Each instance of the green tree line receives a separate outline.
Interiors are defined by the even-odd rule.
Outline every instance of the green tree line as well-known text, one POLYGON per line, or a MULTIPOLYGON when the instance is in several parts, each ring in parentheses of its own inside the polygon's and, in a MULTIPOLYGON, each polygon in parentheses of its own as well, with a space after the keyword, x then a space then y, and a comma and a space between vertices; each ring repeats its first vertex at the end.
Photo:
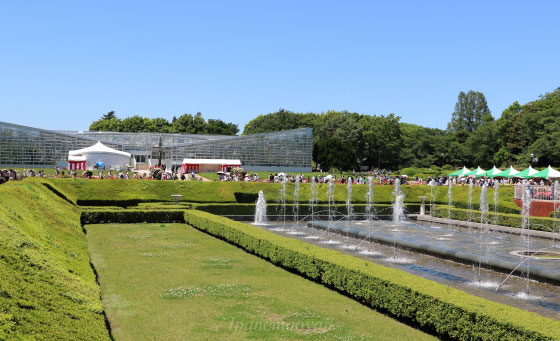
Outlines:
POLYGON ((171 122, 164 118, 154 118, 142 117, 137 115, 129 117, 123 119, 117 118, 114 111, 110 111, 98 120, 93 122, 88 129, 92 131, 136 132, 172 133, 187 134, 205 134, 228 135, 236 135, 239 131, 237 124, 224 122, 218 119, 211 119, 205 120, 200 112, 194 115, 188 114, 184 114, 178 117, 173 117, 171 122))
POLYGON ((393 114, 385 115, 366 115, 344 111, 329 111, 325 113, 296 113, 282 109, 276 112, 258 116, 245 126, 243 134, 251 134, 307 127, 314 128, 313 160, 326 170, 332 167, 344 170, 363 168, 370 169, 375 168, 398 169, 405 167, 428 167, 445 165, 489 168, 495 165, 499 167, 527 167, 533 158, 529 155, 534 154, 534 166, 560 166, 560 87, 554 91, 541 96, 536 100, 523 105, 515 101, 497 120, 491 115, 485 96, 480 92, 471 91, 459 93, 457 102, 446 130, 431 128, 400 122, 400 117, 393 114))
MULTIPOLYGON (((260 115, 246 124, 243 131, 244 135, 302 128, 313 128, 313 160, 323 171, 334 167, 343 170, 383 168, 394 170, 406 167, 428 168, 433 166, 470 167, 480 166, 484 168, 514 166, 525 167, 534 160, 533 166, 560 166, 560 88, 524 105, 514 102, 496 120, 491 114, 484 94, 474 91, 460 92, 446 130, 438 129, 400 122, 400 117, 394 114, 384 115, 367 115, 345 111, 329 111, 322 113, 297 113, 282 109, 265 115, 260 115)), ((219 120, 205 120, 199 112, 195 115, 185 114, 169 122, 163 118, 152 119, 133 116, 120 120, 112 111, 90 125, 90 130, 133 132, 153 132, 195 134, 215 134, 234 135, 239 132, 237 125, 219 120)))

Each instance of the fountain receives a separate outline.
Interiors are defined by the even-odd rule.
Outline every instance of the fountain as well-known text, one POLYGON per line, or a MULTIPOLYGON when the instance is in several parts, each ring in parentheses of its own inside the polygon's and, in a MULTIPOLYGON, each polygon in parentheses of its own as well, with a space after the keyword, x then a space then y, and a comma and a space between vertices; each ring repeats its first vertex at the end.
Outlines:
POLYGON ((333 229, 335 210, 333 206, 334 206, 335 186, 332 176, 328 181, 326 195, 327 193, 328 205, 328 222, 326 231, 327 241, 324 242, 328 244, 333 243, 337 243, 339 242, 331 241, 329 238, 329 231, 333 229))
POLYGON ((316 178, 312 176, 311 183, 311 197, 309 202, 310 204, 310 220, 313 221, 315 220, 314 213, 315 215, 315 208, 318 201, 318 194, 316 178))
POLYGON ((346 209, 347 209, 346 220, 349 221, 353 218, 354 215, 352 201, 353 179, 350 177, 348 177, 347 186, 347 190, 346 209))
POLYGON ((296 225, 295 223, 296 232, 298 230, 299 220, 299 203, 300 183, 300 177, 296 175, 295 184, 293 197, 294 207, 293 209, 294 211, 296 225))
POLYGON ((472 204, 473 186, 474 184, 472 179, 473 178, 469 179, 469 183, 468 200, 468 221, 469 223, 472 222, 472 204))
MULTIPOLYGON (((554 214, 554 219, 553 232, 557 231, 556 227, 558 218, 558 216, 557 212, 559 208, 560 194, 560 184, 558 180, 557 179, 554 183, 553 188, 553 201, 554 199, 553 207, 554 211, 553 216, 554 214)), ((553 237, 552 242, 553 246, 555 242, 554 238, 553 237)))
POLYGON ((525 179, 523 182, 522 205, 522 213, 521 211, 522 219, 522 229, 525 233, 525 239, 526 254, 527 258, 526 261, 527 265, 526 270, 526 288, 525 293, 529 294, 530 269, 529 265, 530 258, 530 235, 529 231, 530 225, 530 217, 531 195, 530 190, 527 185, 527 181, 525 179))
POLYGON ((346 210, 346 220, 347 242, 345 246, 348 248, 354 248, 354 246, 350 246, 349 243, 349 228, 348 226, 354 215, 352 201, 353 179, 350 177, 348 177, 347 182, 347 189, 346 210))
POLYGON ((374 198, 373 177, 369 176, 367 179, 368 192, 367 190, 366 194, 366 198, 365 217, 367 222, 369 222, 373 220, 374 212, 373 204, 374 198))
POLYGON ((258 195, 258 199, 256 203, 256 209, 254 219, 254 224, 261 225, 266 225, 267 221, 267 206, 263 191, 259 191, 258 195))
MULTIPOLYGON (((480 208, 482 225, 473 222, 475 216, 471 216, 471 224, 480 226, 478 233, 473 233, 473 227, 449 225, 426 224, 421 222, 405 221, 404 206, 404 196, 399 179, 395 181, 393 191, 393 218, 391 222, 377 219, 373 214, 373 183, 370 178, 367 185, 365 222, 356 220, 352 198, 352 184, 347 184, 346 215, 337 220, 337 207, 335 203, 335 185, 333 180, 329 180, 326 189, 328 204, 328 221, 317 221, 318 185, 314 178, 311 183, 311 220, 307 224, 310 234, 293 236, 310 243, 356 255, 368 261, 379 263, 447 284, 484 297, 492 296, 495 300, 523 308, 529 305, 532 309, 542 311, 549 315, 552 310, 560 313, 560 261, 554 261, 548 253, 540 258, 532 257, 537 253, 551 247, 550 240, 540 238, 529 240, 529 223, 530 193, 528 188, 524 187, 522 226, 517 235, 493 231, 489 214, 490 205, 488 187, 483 185, 480 192, 480 208), (532 280, 542 281, 532 287, 529 295, 529 269, 532 280), (495 271, 509 274, 505 278, 495 271), (543 289, 545 283, 554 284, 543 289), (512 300, 522 302, 517 305, 512 300)), ((494 212, 498 211, 499 188, 494 187, 494 212)), ((435 182, 430 182, 432 207, 436 200, 435 182)), ((473 182, 469 181, 469 205, 472 211, 473 182)), ((281 234, 293 234, 288 230, 266 228, 281 234)), ((294 191, 295 198, 302 194, 294 191)), ((453 187, 448 184, 448 194, 453 187)), ((560 184, 555 190, 560 194, 560 184)), ((262 205, 257 204, 257 212, 262 205)), ((448 196, 448 205, 452 198, 448 196)), ((297 208, 293 214, 299 214, 297 208)))
MULTIPOLYGON (((488 227, 488 220, 489 206, 488 199, 487 188, 486 184, 483 184, 480 194, 480 213, 481 211, 480 219, 480 223, 484 224, 484 228, 480 228, 478 231, 479 238, 479 248, 478 271, 478 282, 481 282, 481 269, 483 252, 482 247, 483 249, 483 235, 487 233, 488 227)), ((488 248, 485 249, 488 251, 488 248)))
POLYGON ((430 216, 429 214, 430 220, 430 226, 431 224, 431 217, 435 216, 434 215, 433 213, 436 213, 437 215, 437 209, 434 209, 436 201, 437 194, 436 185, 436 181, 432 179, 429 183, 430 191, 430 216))
POLYGON ((284 175, 281 180, 282 187, 281 188, 280 202, 282 215, 282 219, 285 226, 286 218, 286 195, 287 191, 286 190, 287 179, 284 175))
POLYGON ((497 225, 498 223, 498 215, 499 195, 499 188, 500 186, 498 181, 496 179, 494 182, 493 198, 494 204, 494 213, 493 224, 497 225))
POLYGON ((449 177, 448 179, 448 190, 447 194, 448 206, 448 210, 447 214, 448 220, 451 220, 451 216, 452 198, 452 181, 449 177))
POLYGON ((400 179, 396 178, 394 184, 393 197, 393 222, 401 222, 405 220, 404 211, 404 198, 405 196, 401 189, 400 184, 400 179))

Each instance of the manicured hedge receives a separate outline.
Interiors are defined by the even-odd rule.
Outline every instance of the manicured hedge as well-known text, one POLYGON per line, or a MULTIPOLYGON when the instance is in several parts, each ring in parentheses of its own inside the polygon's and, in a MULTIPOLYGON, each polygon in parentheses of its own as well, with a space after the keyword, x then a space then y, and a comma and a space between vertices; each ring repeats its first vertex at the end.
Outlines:
POLYGON ((296 240, 282 237, 256 227, 200 211, 185 211, 185 222, 212 235, 216 236, 287 269, 293 271, 338 290, 377 309, 385 311, 392 315, 410 320, 432 330, 442 337, 465 340, 551 340, 560 338, 560 322, 542 317, 536 314, 486 300, 447 286, 414 276, 405 272, 368 262, 333 250, 325 249, 296 240))
POLYGON ((76 203, 80 206, 110 206, 125 207, 138 206, 139 202, 141 202, 142 201, 137 199, 117 200, 103 200, 83 199, 78 199, 76 203))
MULTIPOLYGON (((255 212, 255 204, 195 204, 192 208, 214 214, 221 215, 253 215, 255 212)), ((374 210, 376 215, 392 215, 392 206, 387 204, 376 204, 374 210)), ((282 211, 281 206, 275 203, 269 203, 267 206, 267 215, 281 215, 282 211)), ((307 204, 300 204, 298 208, 298 214, 300 218, 311 214, 311 205, 307 204)), ((335 204, 331 208, 336 215, 347 215, 347 206, 344 204, 335 204)), ((327 215, 328 205, 320 204, 314 207, 314 214, 327 215)), ((420 206, 417 204, 407 204, 404 209, 410 214, 418 214, 420 206)), ((364 215, 366 206, 363 204, 354 204, 353 209, 354 213, 358 215, 364 215)), ((296 213, 295 204, 286 204, 286 214, 292 216, 296 213)))
POLYGON ((82 225, 87 224, 110 223, 159 223, 184 222, 184 211, 174 210, 147 210, 143 211, 137 210, 108 210, 106 211, 92 210, 90 211, 82 211, 80 219, 82 225))
MULTIPOLYGON (((522 216, 518 214, 511 214, 488 212, 488 223, 511 227, 515 227, 520 228, 522 223, 522 216)), ((542 217, 530 217, 529 224, 531 229, 549 232, 557 231, 560 224, 552 218, 542 217)), ((451 219, 465 221, 469 221, 469 210, 465 209, 457 209, 453 208, 451 211, 451 219)), ((439 206, 430 214, 436 217, 448 218, 448 213, 447 206, 439 206)), ((473 210, 472 213, 471 221, 476 222, 481 222, 481 212, 477 210, 473 210)))

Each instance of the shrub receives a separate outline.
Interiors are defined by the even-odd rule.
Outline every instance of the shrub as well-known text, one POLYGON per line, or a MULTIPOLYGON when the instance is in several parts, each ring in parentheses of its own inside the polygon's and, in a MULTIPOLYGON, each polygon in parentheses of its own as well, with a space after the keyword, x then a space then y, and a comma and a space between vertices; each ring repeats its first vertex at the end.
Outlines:
POLYGON ((95 210, 90 211, 82 211, 80 219, 82 225, 86 224, 107 223, 161 223, 184 222, 184 218, 183 211, 173 210, 148 210, 144 211, 134 210, 109 210, 105 211, 95 210))
MULTIPOLYGON (((493 212, 488 212, 488 223, 511 227, 520 228, 522 223, 522 216, 518 214, 512 214, 500 213, 496 214, 493 212)), ((550 232, 554 231, 557 223, 554 218, 540 217, 530 217, 529 222, 530 229, 550 232)), ((469 211, 465 209, 455 209, 451 209, 451 219, 465 221, 469 221, 469 211)), ((430 214, 437 217, 447 218, 447 206, 439 206, 430 214)), ((481 222, 481 212, 477 210, 473 210, 472 213, 471 218, 473 222, 481 222)))
MULTIPOLYGON (((244 215, 249 216, 255 214, 255 204, 196 204, 192 208, 218 215, 244 215)), ((374 210, 376 215, 392 215, 392 205, 384 204, 374 205, 374 210)), ((281 206, 274 203, 267 205, 267 215, 279 215, 283 214, 281 206)), ((311 214, 311 205, 307 204, 300 204, 298 208, 298 214, 301 218, 311 214)), ((336 204, 331 208, 336 215, 347 215, 347 206, 344 204, 336 204)), ((320 204, 313 209, 315 214, 323 215, 327 215, 328 205, 320 204)), ((420 206, 417 204, 407 204, 405 207, 406 212, 410 214, 418 214, 420 206)), ((366 205, 362 204, 357 204, 352 206, 356 215, 361 215, 365 214, 365 209, 366 205)), ((291 216, 295 214, 295 204, 286 204, 286 214, 291 216)))
POLYGON ((532 313, 486 300, 447 286, 414 276, 405 272, 379 265, 331 250, 321 248, 297 240, 284 238, 256 227, 198 211, 185 211, 185 220, 189 224, 212 235, 216 236, 287 269, 293 271, 338 290, 377 309, 386 311, 393 315, 413 321, 424 327, 432 329, 441 336, 457 339, 485 339, 552 340, 560 337, 560 326, 557 322, 532 313))

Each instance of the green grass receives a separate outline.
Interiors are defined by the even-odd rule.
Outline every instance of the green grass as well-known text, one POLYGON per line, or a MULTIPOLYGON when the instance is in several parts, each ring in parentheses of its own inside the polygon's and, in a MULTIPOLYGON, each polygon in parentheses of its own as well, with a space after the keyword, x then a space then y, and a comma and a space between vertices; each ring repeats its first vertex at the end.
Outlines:
POLYGON ((116 339, 240 339, 244 338, 263 339, 317 339, 332 340, 373 339, 384 340, 403 339, 416 340, 434 338, 370 309, 348 298, 310 281, 281 269, 259 258, 183 224, 148 224, 116 225, 86 225, 91 258, 100 276, 103 300, 116 339))
POLYGON ((80 213, 78 208, 60 198, 38 183, 28 182, 10 182, 0 186, 0 339, 108 339, 108 335, 104 322, 99 292, 94 273, 90 267, 86 241, 79 222, 80 213))
MULTIPOLYGON (((240 202, 254 202, 261 189, 269 203, 277 202, 280 198, 281 184, 267 183, 171 181, 128 180, 51 179, 27 179, 24 181, 42 181, 47 182, 74 201, 79 200, 125 200, 138 199, 145 202, 152 202, 173 201, 171 194, 183 194, 181 201, 186 202, 213 203, 227 203, 240 202)), ((405 203, 420 203, 419 196, 427 196, 429 203, 431 196, 430 187, 425 185, 408 185, 402 187, 405 196, 405 203)), ((503 185, 500 189, 500 211, 507 213, 515 213, 520 211, 513 201, 513 187, 503 185)), ((374 186, 374 201, 378 204, 388 204, 392 202, 393 185, 374 186)), ((454 186, 453 191, 453 204, 459 208, 467 208, 468 196, 468 186, 454 186)), ((367 190, 367 185, 353 185, 353 202, 364 203, 367 190)), ((441 204, 447 204, 447 186, 436 187, 434 198, 435 202, 441 204)), ((347 197, 347 190, 346 185, 338 184, 335 191, 335 202, 344 203, 347 197)), ((301 202, 308 202, 311 196, 311 184, 301 184, 299 197, 301 202)), ((318 184, 319 202, 327 203, 326 189, 327 184, 318 184)), ((295 186, 292 182, 287 187, 287 201, 292 203, 295 186)), ((480 193, 480 188, 474 188, 473 197, 473 207, 478 208, 480 193)), ((489 196, 493 196, 493 190, 489 190, 489 196)), ((116 206, 108 202, 108 206, 116 206)))

